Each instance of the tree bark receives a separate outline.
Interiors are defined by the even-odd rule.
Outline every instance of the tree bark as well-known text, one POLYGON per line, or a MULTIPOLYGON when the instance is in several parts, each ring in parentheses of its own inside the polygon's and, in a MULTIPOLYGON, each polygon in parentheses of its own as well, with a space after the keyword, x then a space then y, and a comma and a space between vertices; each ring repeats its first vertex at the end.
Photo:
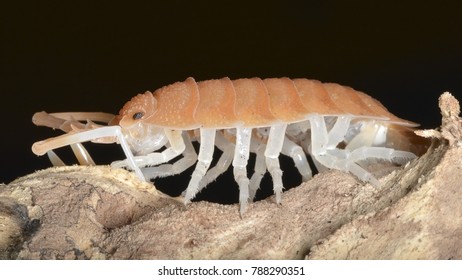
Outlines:
MULTIPOLYGON (((442 95, 443 126, 441 130, 422 131, 422 135, 436 138, 426 154, 380 179, 383 184, 380 188, 358 182, 353 176, 339 171, 330 171, 316 175, 313 179, 285 192, 282 205, 276 205, 273 197, 251 204, 244 216, 240 217, 237 205, 222 205, 206 202, 197 202, 184 206, 180 199, 169 197, 157 191, 151 184, 140 181, 130 172, 105 166, 88 167, 80 166, 49 168, 18 179, 7 185, 0 186, 0 258, 7 259, 304 259, 435 259, 462 258, 462 215, 460 178, 462 151, 460 143, 461 127, 455 99, 447 95, 442 95)), ((391 165, 376 164, 379 171, 391 165)))

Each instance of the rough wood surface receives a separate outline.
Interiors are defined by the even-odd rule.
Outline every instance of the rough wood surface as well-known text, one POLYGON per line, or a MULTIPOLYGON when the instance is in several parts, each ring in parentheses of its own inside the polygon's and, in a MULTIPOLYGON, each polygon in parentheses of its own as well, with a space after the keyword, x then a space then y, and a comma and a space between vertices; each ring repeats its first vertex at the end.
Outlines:
POLYGON ((422 173, 422 182, 413 191, 390 207, 382 211, 372 212, 347 224, 312 249, 308 259, 458 259, 462 259, 462 183, 461 179, 462 171, 462 122, 459 116, 460 110, 459 103, 450 94, 446 93, 440 97, 440 106, 443 117, 441 130, 425 130, 418 133, 423 136, 439 138, 448 142, 439 146, 433 153, 441 154, 438 164, 428 172, 422 173))
MULTIPOLYGON (((238 205, 222 205, 205 202, 192 203, 186 207, 179 201, 161 194, 151 184, 140 182, 132 173, 122 170, 114 170, 104 166, 92 167, 75 166, 46 169, 18 179, 8 185, 0 185, 0 258, 16 259, 294 259, 313 258, 341 259, 356 258, 369 259, 388 258, 462 258, 461 243, 462 220, 461 191, 458 177, 461 168, 460 121, 453 107, 448 114, 443 104, 444 127, 440 130, 422 131, 423 135, 437 137, 429 151, 418 159, 382 178, 383 186, 379 188, 361 184, 354 177, 336 170, 317 175, 311 180, 284 193, 282 205, 276 205, 272 197, 252 204, 243 217, 239 216, 238 205)), ((381 164, 376 170, 384 170, 381 164)))

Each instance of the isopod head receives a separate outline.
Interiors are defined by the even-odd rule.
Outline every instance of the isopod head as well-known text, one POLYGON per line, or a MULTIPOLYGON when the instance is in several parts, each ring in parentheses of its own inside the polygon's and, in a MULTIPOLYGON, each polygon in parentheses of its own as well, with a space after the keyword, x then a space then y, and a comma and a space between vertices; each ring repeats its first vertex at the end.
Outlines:
POLYGON ((157 101, 151 92, 147 91, 145 93, 139 94, 126 103, 120 111, 117 117, 119 126, 121 127, 124 132, 125 137, 131 148, 134 154, 145 154, 161 148, 166 144, 168 140, 165 135, 163 128, 153 125, 147 121, 150 118, 155 114, 157 107, 157 101))
POLYGON ((129 128, 144 121, 153 115, 157 107, 157 103, 151 92, 147 91, 145 93, 139 94, 126 103, 120 111, 119 114, 119 125, 123 128, 129 128))

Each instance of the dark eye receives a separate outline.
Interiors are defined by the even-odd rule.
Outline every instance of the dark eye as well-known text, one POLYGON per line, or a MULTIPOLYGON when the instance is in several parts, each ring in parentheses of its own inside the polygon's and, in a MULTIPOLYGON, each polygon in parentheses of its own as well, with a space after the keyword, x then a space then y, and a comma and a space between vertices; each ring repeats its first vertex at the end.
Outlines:
POLYGON ((144 113, 142 112, 138 112, 133 115, 133 119, 136 120, 141 119, 144 115, 144 113))

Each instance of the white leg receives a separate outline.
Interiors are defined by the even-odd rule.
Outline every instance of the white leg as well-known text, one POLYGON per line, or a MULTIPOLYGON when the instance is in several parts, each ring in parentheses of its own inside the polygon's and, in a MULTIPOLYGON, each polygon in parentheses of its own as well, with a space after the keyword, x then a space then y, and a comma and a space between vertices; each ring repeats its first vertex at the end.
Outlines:
POLYGON ((185 199, 185 204, 189 203, 195 196, 198 192, 199 188, 199 184, 202 179, 206 173, 208 169, 213 158, 214 146, 216 131, 216 129, 204 128, 200 128, 200 145, 197 165, 193 173, 190 181, 186 190, 185 199))
POLYGON ((81 165, 88 165, 92 166, 96 165, 92 158, 91 157, 88 152, 81 143, 76 143, 70 145, 73 152, 80 164, 81 165))
POLYGON ((347 150, 354 150, 361 147, 368 146, 379 145, 383 145, 386 141, 387 127, 379 123, 372 121, 367 122, 362 122, 362 125, 359 126, 359 132, 350 140, 345 148, 347 150))
POLYGON ((193 146, 190 138, 187 133, 183 133, 182 137, 185 144, 185 149, 183 153, 183 158, 179 159, 179 160, 172 164, 164 164, 159 166, 151 167, 147 167, 142 169, 143 173, 147 179, 153 179, 159 177, 165 177, 181 173, 194 164, 197 160, 197 155, 193 146))
MULTIPOLYGON (((327 131, 325 127, 324 117, 316 115, 310 118, 312 130, 311 132, 312 140, 312 153, 314 158, 320 163, 325 166, 329 168, 336 169, 353 173, 355 175, 362 180, 366 180, 374 185, 378 185, 379 183, 377 179, 368 172, 355 163, 344 159, 340 159, 337 157, 329 153, 327 149, 327 145, 329 142, 327 131)), ((345 152, 344 155, 347 155, 348 152, 345 152)))
POLYGON ((351 172, 354 175, 359 179, 364 182, 368 182, 375 186, 380 186, 380 182, 370 173, 358 165, 360 164, 356 163, 359 161, 371 159, 380 159, 402 164, 406 162, 415 158, 416 156, 412 153, 404 151, 397 151, 389 148, 379 147, 361 147, 351 152, 345 151, 343 155, 344 159, 334 158, 331 163, 334 168, 351 172))
POLYGON ((338 121, 344 122, 340 125, 335 124, 330 133, 326 133, 324 121, 322 117, 318 116, 313 116, 310 120, 312 124, 312 142, 317 144, 312 146, 312 153, 315 160, 327 167, 350 172, 359 178, 361 181, 368 182, 376 186, 380 186, 380 182, 371 174, 360 166, 357 162, 369 159, 381 159, 399 163, 403 163, 411 159, 416 158, 414 154, 404 151, 397 151, 392 149, 381 147, 374 147, 366 146, 378 143, 382 143, 385 132, 380 125, 374 123, 368 124, 361 131, 350 143, 354 143, 354 147, 351 151, 347 149, 343 150, 333 147, 334 143, 341 139, 341 133, 346 133, 345 126, 346 122, 339 118, 338 121), (330 139, 329 136, 336 138, 337 139, 330 139), (362 144, 365 146, 358 146, 362 144))
POLYGON ((66 165, 53 150, 50 150, 46 152, 49 159, 53 166, 66 166, 66 165))
POLYGON ((265 148, 266 150, 266 145, 262 143, 258 143, 254 140, 252 140, 251 145, 251 146, 255 146, 257 147, 251 150, 256 154, 256 159, 255 163, 254 172, 251 177, 250 181, 249 190, 249 201, 253 201, 255 199, 256 193, 260 186, 261 181, 263 177, 266 172, 266 164, 264 154, 265 148))
POLYGON ((311 152, 314 154, 321 155, 326 153, 326 146, 328 142, 328 135, 326 125, 322 116, 318 115, 314 115, 310 117, 311 131, 311 152))
POLYGON ((311 132, 312 134, 311 130, 310 133, 303 136, 296 140, 302 148, 305 153, 306 154, 310 155, 310 156, 312 160, 315 165, 317 171, 320 172, 327 170, 327 168, 318 162, 314 156, 312 152, 311 137, 311 132))
POLYGON ((344 135, 348 129, 351 118, 350 117, 342 116, 337 117, 337 121, 332 126, 331 130, 328 133, 324 117, 319 115, 315 115, 309 120, 311 131, 311 139, 307 137, 302 139, 301 144, 304 148, 305 152, 310 155, 315 165, 318 172, 322 172, 328 169, 327 165, 320 163, 317 157, 313 152, 320 153, 327 153, 327 148, 335 148, 338 144, 344 140, 344 135))
MULTIPOLYGON (((185 144, 182 137, 182 131, 172 130, 167 130, 166 128, 165 133, 171 146, 163 151, 159 153, 160 152, 151 153, 146 155, 134 157, 135 164, 139 167, 152 166, 168 162, 169 161, 183 153, 185 149, 185 144)), ((115 168, 119 168, 126 167, 131 168, 126 159, 123 161, 115 161, 110 165, 115 168)))
POLYGON ((33 152, 38 155, 42 155, 51 150, 68 145, 90 141, 94 139, 105 137, 117 137, 118 140, 127 158, 127 162, 129 167, 134 170, 137 175, 141 180, 146 181, 141 171, 135 162, 134 157, 127 142, 126 141, 124 136, 122 133, 120 126, 108 126, 86 131, 73 134, 67 134, 34 143, 32 147, 33 152))
POLYGON ((276 201, 278 204, 281 203, 281 199, 283 187, 282 180, 282 171, 279 165, 279 155, 282 149, 284 141, 287 124, 279 124, 271 127, 265 152, 265 157, 267 168, 271 175, 273 180, 273 189, 276 196, 276 201))
POLYGON ((313 156, 313 151, 311 143, 311 134, 313 132, 310 132, 310 134, 305 137, 301 138, 298 142, 302 148, 304 152, 310 156, 315 166, 317 171, 320 173, 326 170, 328 170, 329 169, 317 161, 314 155, 313 156))
MULTIPOLYGON (((96 165, 92 158, 91 157, 88 152, 81 143, 70 144, 72 150, 78 161, 80 165, 88 165, 86 166, 92 165, 96 165)), ((53 150, 51 150, 46 152, 49 159, 53 166, 66 166, 66 165, 53 150)))
POLYGON ((290 157, 291 157, 294 162, 296 167, 301 175, 302 175, 302 179, 303 181, 307 181, 308 179, 312 178, 312 172, 305 154, 302 148, 298 145, 290 140, 286 137, 285 136, 284 142, 281 153, 290 157))
POLYGON ((215 166, 208 170, 207 172, 200 182, 198 192, 199 192, 204 188, 210 183, 216 180, 216 178, 228 170, 229 166, 231 165, 235 148, 235 145, 229 141, 224 137, 222 133, 216 133, 215 145, 223 152, 215 166))
POLYGON ((345 149, 347 153, 344 160, 350 167, 349 171, 354 174, 363 181, 370 182, 374 185, 379 186, 380 184, 378 180, 368 172, 361 168, 359 166, 358 162, 370 159, 378 159, 385 160, 399 164, 403 164, 416 157, 413 153, 405 151, 398 151, 393 149, 382 147, 371 147, 371 145, 382 145, 386 140, 387 127, 372 121, 371 122, 363 124, 360 131, 348 144, 345 149), (351 152, 347 152, 350 148, 351 152))
POLYGON ((348 161, 357 162, 359 161, 373 158, 374 159, 380 159, 385 160, 399 164, 403 164, 417 157, 413 153, 405 151, 398 151, 390 148, 380 147, 363 147, 353 150, 348 157, 348 161))
POLYGON ((329 170, 330 169, 318 161, 314 155, 312 155, 312 160, 316 168, 316 169, 318 172, 319 173, 329 170))
POLYGON ((350 125, 351 120, 351 116, 338 116, 336 121, 334 125, 328 134, 328 141, 326 149, 329 149, 336 148, 338 144, 345 140, 344 139, 350 125))
POLYGON ((233 162, 233 167, 234 177, 239 186, 239 191, 240 211, 241 215, 245 212, 248 204, 249 196, 249 180, 247 177, 247 169, 246 169, 249 156, 251 135, 252 129, 250 128, 236 128, 236 147, 233 162))
POLYGON ((310 122, 308 121, 302 121, 302 122, 290 124, 287 128, 286 131, 286 135, 293 137, 297 137, 299 136, 306 135, 306 133, 310 128, 310 122))

